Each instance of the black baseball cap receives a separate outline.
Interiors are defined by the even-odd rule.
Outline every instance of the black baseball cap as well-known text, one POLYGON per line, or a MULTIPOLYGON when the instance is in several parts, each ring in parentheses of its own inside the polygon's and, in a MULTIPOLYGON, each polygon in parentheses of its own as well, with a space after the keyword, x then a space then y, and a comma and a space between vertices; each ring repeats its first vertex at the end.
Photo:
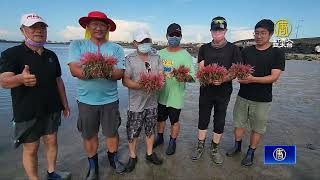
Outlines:
POLYGON ((227 29, 227 24, 226 19, 220 16, 216 16, 218 17, 213 18, 211 22, 211 29, 209 30, 213 31, 218 30, 222 30, 227 29))
POLYGON ((167 29, 167 35, 169 35, 174 33, 175 34, 179 34, 181 36, 182 35, 181 26, 180 25, 176 23, 173 23, 169 25, 167 29))

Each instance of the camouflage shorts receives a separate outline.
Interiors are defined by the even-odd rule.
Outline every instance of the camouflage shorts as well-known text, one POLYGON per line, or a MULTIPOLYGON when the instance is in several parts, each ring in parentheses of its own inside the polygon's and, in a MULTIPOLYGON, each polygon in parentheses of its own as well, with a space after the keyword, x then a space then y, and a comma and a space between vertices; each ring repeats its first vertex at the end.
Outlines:
POLYGON ((128 119, 127 122, 126 126, 127 132, 128 141, 132 143, 133 139, 139 137, 139 135, 143 127, 144 127, 146 136, 149 137, 154 133, 157 120, 157 108, 153 108, 155 109, 145 109, 144 111, 140 112, 136 112, 128 111, 127 114, 128 119))

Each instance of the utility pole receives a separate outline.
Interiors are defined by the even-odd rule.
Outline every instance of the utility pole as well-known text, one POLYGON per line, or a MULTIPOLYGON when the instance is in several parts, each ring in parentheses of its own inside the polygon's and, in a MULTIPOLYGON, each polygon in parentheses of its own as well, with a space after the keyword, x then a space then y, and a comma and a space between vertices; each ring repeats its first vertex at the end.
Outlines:
POLYGON ((297 21, 299 22, 298 23, 296 29, 296 38, 295 36, 296 40, 298 38, 298 34, 299 30, 300 29, 302 25, 299 23, 304 21, 305 20, 301 19, 297 21))

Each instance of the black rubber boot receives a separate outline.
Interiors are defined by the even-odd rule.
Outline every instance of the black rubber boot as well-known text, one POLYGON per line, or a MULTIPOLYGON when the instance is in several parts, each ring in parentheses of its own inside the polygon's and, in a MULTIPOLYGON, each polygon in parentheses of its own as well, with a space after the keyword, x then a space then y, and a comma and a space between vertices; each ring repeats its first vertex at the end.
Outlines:
POLYGON ((241 165, 246 166, 252 166, 253 164, 254 155, 255 149, 253 149, 249 146, 247 153, 244 159, 241 161, 241 165))
POLYGON ((147 161, 152 163, 156 165, 160 165, 164 162, 159 158, 158 157, 154 151, 151 155, 147 155, 146 153, 146 159, 147 161))
POLYGON ((136 156, 136 158, 132 158, 130 157, 128 162, 126 166, 126 172, 132 172, 134 169, 138 159, 136 156))
POLYGON ((226 154, 229 158, 230 157, 234 156, 240 153, 241 152, 241 148, 242 140, 238 141, 235 141, 235 144, 233 148, 226 152, 226 154))

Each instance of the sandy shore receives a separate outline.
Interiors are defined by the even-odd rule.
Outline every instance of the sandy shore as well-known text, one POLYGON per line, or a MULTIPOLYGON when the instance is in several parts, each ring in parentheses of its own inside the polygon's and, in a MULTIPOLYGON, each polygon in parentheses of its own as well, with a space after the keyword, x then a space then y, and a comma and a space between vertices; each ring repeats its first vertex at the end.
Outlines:
MULTIPOLYGON (((138 163, 135 170, 131 174, 118 175, 111 169, 107 159, 105 146, 102 138, 100 138, 99 158, 100 172, 100 179, 164 179, 193 179, 197 180, 206 179, 308 179, 320 179, 320 172, 317 167, 320 167, 320 126, 319 122, 320 110, 320 62, 289 61, 281 79, 274 87, 274 99, 267 132, 255 154, 255 166, 247 168, 240 165, 241 158, 244 154, 248 145, 248 133, 246 136, 242 147, 244 152, 239 156, 233 158, 225 157, 225 163, 221 166, 215 165, 211 160, 209 155, 210 139, 206 143, 206 150, 201 160, 194 162, 190 159, 191 153, 194 148, 197 138, 198 101, 199 89, 199 84, 189 84, 187 90, 185 104, 181 114, 181 120, 182 126, 180 135, 177 142, 177 153, 171 157, 164 154, 168 143, 168 128, 165 134, 165 145, 159 147, 155 150, 164 160, 164 164, 160 166, 147 164, 144 158, 145 154, 145 145, 141 136, 138 148, 138 163), (297 165, 263 165, 263 145, 297 145, 297 165)), ((59 170, 71 171, 75 180, 82 179, 86 175, 87 159, 82 147, 82 142, 79 134, 76 129, 77 108, 74 99, 70 99, 73 114, 70 119, 64 121, 59 133, 59 154, 57 166, 59 170)), ((25 179, 24 173, 21 161, 21 148, 14 150, 7 146, 0 146, 1 160, 0 158, 0 179, 25 179)), ((223 153, 233 145, 232 111, 239 86, 235 81, 234 90, 227 112, 225 132, 221 145, 223 153)), ((120 99, 122 122, 119 130, 120 138, 119 156, 121 161, 126 163, 128 159, 128 152, 125 128, 126 118, 126 105, 127 97, 124 93, 120 99)), ((46 163, 43 155, 43 146, 41 146, 39 157, 39 172, 43 178, 46 170, 46 163)), ((212 132, 212 123, 210 123, 208 132, 212 132)), ((9 140, 0 144, 8 145, 9 140)))

